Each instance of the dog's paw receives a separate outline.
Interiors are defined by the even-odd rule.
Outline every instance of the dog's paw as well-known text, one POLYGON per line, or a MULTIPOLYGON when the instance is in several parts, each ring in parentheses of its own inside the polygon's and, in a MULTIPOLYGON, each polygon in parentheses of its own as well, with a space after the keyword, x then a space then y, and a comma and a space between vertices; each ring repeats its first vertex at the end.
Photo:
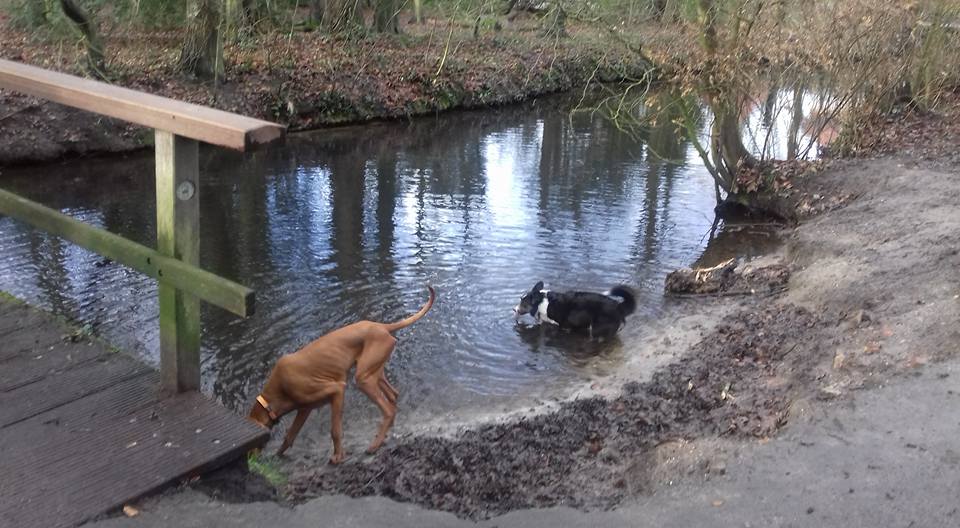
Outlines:
POLYGON ((333 465, 337 465, 341 463, 345 460, 346 456, 344 452, 339 454, 334 454, 329 460, 329 464, 333 465))

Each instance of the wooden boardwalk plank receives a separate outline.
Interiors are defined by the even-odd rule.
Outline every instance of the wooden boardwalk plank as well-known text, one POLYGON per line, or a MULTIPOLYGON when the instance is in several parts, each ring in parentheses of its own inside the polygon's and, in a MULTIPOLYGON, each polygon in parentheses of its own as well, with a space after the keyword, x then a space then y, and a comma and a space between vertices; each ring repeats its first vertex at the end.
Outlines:
MULTIPOLYGON (((22 330, 30 328, 35 328, 47 321, 49 317, 42 313, 22 307, 17 307, 0 315, 0 338, 5 338, 14 335, 25 335, 22 330)), ((0 346, 0 358, 2 358, 3 354, 11 350, 12 346, 8 341, 4 340, 0 346)), ((2 305, 9 305, 5 301, 2 305)))
POLYGON ((110 354, 89 340, 82 340, 78 342, 72 342, 59 339, 50 346, 41 349, 29 348, 23 350, 17 354, 0 358, 0 392, 7 392, 36 382, 48 376, 57 374, 74 367, 93 360, 105 358, 104 354, 110 354))
POLYGON ((71 526, 152 491, 175 479, 185 477, 222 462, 224 457, 245 452, 265 441, 265 432, 245 420, 229 413, 198 393, 185 393, 161 401, 154 397, 159 377, 152 373, 0 430, 0 439, 11 451, 0 463, 0 470, 11 485, 0 485, 0 508, 13 526, 71 526), (44 438, 43 442, 34 445, 30 438, 44 438), (119 411, 112 405, 119 402, 119 411))
POLYGON ((83 363, 72 368, 46 377, 40 382, 29 384, 10 391, 0 393, 0 427, 4 427, 97 392, 127 379, 146 374, 152 371, 149 367, 122 354, 114 354, 106 360, 83 363))
MULTIPOLYGON (((108 351, 99 344, 61 342, 52 349, 49 363, 31 363, 29 353, 0 364, 7 368, 0 375, 0 382, 15 388, 0 392, 0 510, 0 526, 35 527, 72 527, 167 485, 229 461, 266 442, 269 433, 194 391, 167 398, 158 398, 159 374, 122 354, 108 351), (34 376, 31 383, 17 384, 16 379, 34 376), (72 354, 68 362, 63 354, 72 354)), ((51 317, 41 330, 56 336, 70 332, 51 317)), ((0 320, 11 313, 17 310, 0 310, 0 320)))

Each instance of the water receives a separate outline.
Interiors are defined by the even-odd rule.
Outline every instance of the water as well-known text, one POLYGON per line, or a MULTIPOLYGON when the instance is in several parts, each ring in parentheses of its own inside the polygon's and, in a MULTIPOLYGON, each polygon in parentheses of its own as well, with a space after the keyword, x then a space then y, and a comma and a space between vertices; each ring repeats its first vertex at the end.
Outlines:
MULTIPOLYGON (((388 375, 401 392, 401 409, 437 414, 547 393, 617 369, 632 353, 647 324, 666 310, 661 286, 665 273, 703 257, 713 221, 714 188, 694 149, 670 127, 655 128, 641 137, 629 137, 603 119, 582 115, 570 119, 562 104, 549 101, 491 111, 457 113, 405 123, 382 123, 291 136, 285 147, 243 155, 213 150, 203 151, 201 166, 201 267, 257 290, 257 313, 246 321, 204 305, 202 367, 204 389, 229 406, 244 410, 278 357, 335 328, 362 318, 390 322, 412 313, 425 302, 427 282, 436 286, 440 298, 428 317, 400 334, 400 343, 388 366, 388 375), (603 291, 618 283, 632 284, 638 293, 638 310, 616 341, 599 344, 515 324, 510 308, 539 279, 552 288, 603 291), (650 146, 672 163, 653 157, 650 146)), ((142 275, 7 218, 0 218, 0 289, 87 325, 110 341, 156 365, 158 342, 156 284, 142 275)), ((143 244, 154 246, 155 208, 152 154, 121 159, 72 161, 51 166, 4 170, 3 187, 143 244)), ((767 231, 753 237, 729 232, 711 247, 714 262, 735 253, 763 252, 772 243, 767 231)), ((353 391, 346 411, 376 414, 353 391)))

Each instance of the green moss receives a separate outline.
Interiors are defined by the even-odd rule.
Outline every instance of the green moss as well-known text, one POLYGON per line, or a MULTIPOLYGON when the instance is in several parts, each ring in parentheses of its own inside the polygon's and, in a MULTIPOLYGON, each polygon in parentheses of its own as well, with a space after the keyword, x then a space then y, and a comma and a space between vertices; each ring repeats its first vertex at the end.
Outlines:
POLYGON ((288 478, 274 458, 261 455, 257 453, 250 453, 247 459, 247 467, 250 472, 262 476, 274 487, 279 488, 286 485, 288 478))

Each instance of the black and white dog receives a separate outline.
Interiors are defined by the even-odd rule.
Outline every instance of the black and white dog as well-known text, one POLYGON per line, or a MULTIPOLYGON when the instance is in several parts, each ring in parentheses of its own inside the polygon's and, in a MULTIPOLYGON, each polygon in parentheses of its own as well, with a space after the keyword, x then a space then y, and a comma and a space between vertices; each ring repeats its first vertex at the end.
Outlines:
POLYGON ((586 332, 593 336, 603 337, 615 335, 625 323, 625 317, 633 312, 636 307, 635 295, 631 289, 625 286, 616 286, 606 294, 586 292, 572 292, 556 293, 544 289, 544 283, 540 281, 527 293, 521 297, 520 303, 513 309, 516 317, 526 314, 532 315, 538 322, 546 322, 556 325, 560 328, 586 332), (618 301, 615 297, 622 299, 618 301))

